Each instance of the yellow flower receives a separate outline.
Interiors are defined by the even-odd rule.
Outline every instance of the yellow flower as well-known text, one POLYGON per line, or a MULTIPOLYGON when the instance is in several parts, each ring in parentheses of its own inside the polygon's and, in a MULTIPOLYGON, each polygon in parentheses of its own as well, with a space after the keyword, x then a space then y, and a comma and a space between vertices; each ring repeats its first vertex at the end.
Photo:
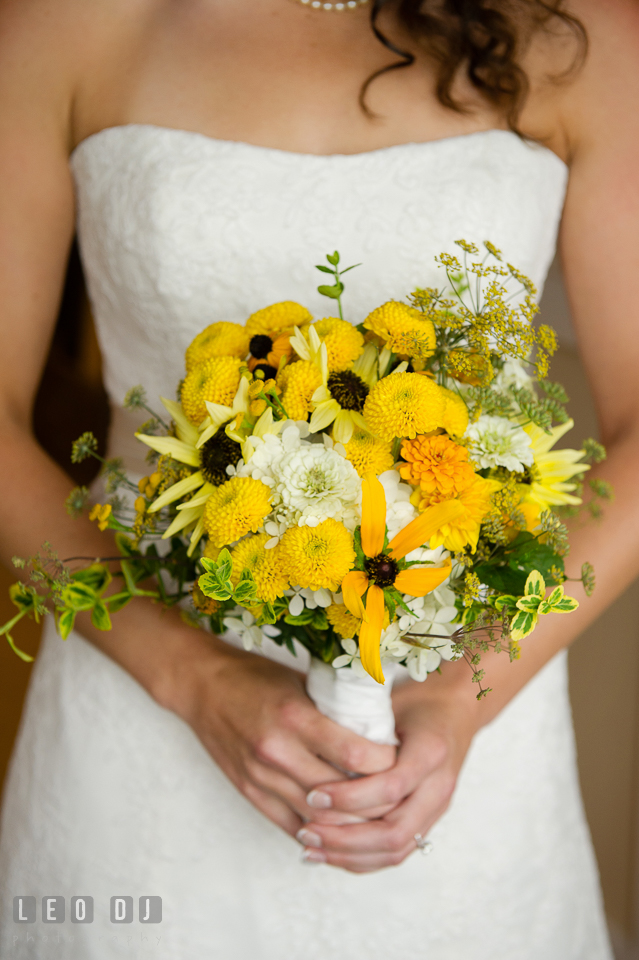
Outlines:
POLYGON ((203 515, 203 526, 213 544, 220 547, 235 542, 249 532, 256 532, 271 509, 270 504, 271 490, 259 480, 249 477, 234 477, 212 491, 207 500, 203 515))
POLYGON ((580 461, 584 454, 580 451, 572 449, 551 450, 555 443, 574 426, 574 422, 570 419, 566 423, 553 428, 549 435, 534 424, 528 424, 523 428, 531 438, 531 445, 534 457, 534 464, 529 470, 532 481, 530 486, 522 484, 520 489, 525 501, 537 505, 542 511, 556 505, 578 505, 583 501, 572 493, 577 487, 571 480, 589 469, 589 465, 580 461))
POLYGON ((107 528, 109 519, 112 512, 112 506, 109 504, 103 505, 99 504, 95 504, 91 510, 88 518, 92 521, 97 520, 99 529, 103 531, 107 528))
POLYGON ((364 337, 350 322, 337 318, 326 318, 313 324, 312 328, 316 331, 321 342, 326 343, 328 370, 333 372, 346 370, 364 351, 364 337))
POLYGON ((245 327, 239 324, 221 321, 210 325, 193 339, 186 351, 185 358, 186 369, 188 373, 202 363, 214 357, 231 356, 238 358, 244 358, 248 352, 249 338, 245 327))
POLYGON ((440 426, 444 415, 445 403, 441 388, 424 375, 402 372, 392 374, 380 380, 370 392, 364 406, 364 417, 371 431, 383 440, 391 441, 396 437, 414 438, 418 433, 422 434, 431 432, 440 426))
POLYGON ((442 421, 442 426, 449 435, 459 437, 463 436, 468 426, 469 418, 468 409, 463 399, 455 392, 445 388, 441 387, 445 402, 444 413, 442 421))
POLYGON ((349 442, 355 429, 369 432, 362 411, 370 389, 377 380, 377 351, 373 345, 369 345, 348 369, 329 372, 327 344, 321 342, 314 326, 309 330, 309 344, 303 344, 299 330, 292 342, 297 352, 306 351, 306 356, 321 372, 321 384, 312 395, 313 412, 310 422, 311 432, 318 432, 333 424, 332 435, 334 441, 344 444, 349 442))
POLYGON ((394 464, 392 453, 391 444, 372 436, 366 432, 356 431, 351 438, 345 445, 346 457, 353 465, 360 477, 368 473, 380 474, 392 468, 394 464))
POLYGON ((282 301, 274 304, 260 310, 250 316, 246 323, 246 331, 249 339, 259 335, 265 335, 274 340, 281 335, 304 323, 312 321, 312 316, 306 308, 293 301, 282 301))
POLYGON ((235 587, 240 579, 243 570, 249 570, 256 584, 259 598, 264 602, 272 602, 283 595, 289 584, 281 559, 279 547, 267 550, 264 545, 270 538, 268 534, 259 534, 244 538, 231 552, 233 566, 231 579, 235 587))
POLYGON ((192 601, 196 609, 202 613, 209 615, 217 612, 221 607, 221 603, 213 598, 208 597, 203 593, 196 579, 192 587, 191 594, 192 601))
POLYGON ((282 390, 281 401, 289 417, 294 420, 307 420, 312 408, 311 399, 316 390, 321 384, 322 380, 320 371, 316 365, 310 361, 301 360, 284 367, 277 381, 278 385, 282 390))
POLYGON ((331 518, 325 520, 315 527, 303 526, 292 527, 287 530, 280 541, 282 562, 290 580, 291 584, 314 590, 325 588, 335 591, 350 569, 355 560, 352 534, 339 522, 331 518))
POLYGON ((437 531, 431 536, 429 545, 431 550, 441 545, 452 552, 459 552, 469 545, 473 553, 476 549, 482 520, 492 508, 491 496, 502 485, 497 481, 477 476, 473 483, 458 492, 456 497, 450 499, 438 494, 428 497, 423 497, 420 490, 416 491, 411 500, 422 511, 427 512, 434 505, 445 503, 455 503, 460 505, 462 509, 456 516, 441 525, 437 531))
POLYGON ((354 638, 359 632, 362 622, 361 618, 354 616, 344 604, 331 604, 326 610, 326 615, 329 622, 341 638, 354 638))
POLYGON ((428 319, 419 311, 400 302, 390 301, 372 311, 364 322, 364 326, 381 338, 392 352, 424 360, 433 354, 436 344, 435 331, 432 321, 428 319))
POLYGON ((401 593, 416 597, 425 595, 440 585, 451 573, 450 559, 444 567, 421 567, 398 570, 397 562, 429 540, 442 524, 456 517, 462 510, 454 500, 433 506, 412 521, 395 536, 384 553, 384 543, 386 531, 386 500, 383 486, 373 474, 368 474, 362 482, 361 548, 367 559, 365 570, 352 570, 344 578, 341 585, 344 603, 353 616, 362 620, 359 637, 359 648, 362 666, 379 683, 385 682, 381 665, 380 640, 386 617, 384 589, 392 586, 401 593), (361 600, 366 593, 366 602, 361 600))
POLYGON ((467 449, 453 442, 447 436, 439 434, 431 437, 419 436, 412 440, 405 440, 402 446, 402 456, 408 462, 400 466, 399 470, 401 477, 415 486, 419 486, 423 494, 427 497, 438 494, 445 498, 455 497, 460 491, 471 484, 476 476, 473 466, 468 461, 468 453, 467 449))
POLYGON ((200 424, 207 415, 206 401, 227 406, 232 403, 239 386, 241 361, 238 357, 225 356, 223 357, 214 357, 197 366, 188 373, 182 384, 181 395, 182 406, 189 420, 196 425, 200 424))

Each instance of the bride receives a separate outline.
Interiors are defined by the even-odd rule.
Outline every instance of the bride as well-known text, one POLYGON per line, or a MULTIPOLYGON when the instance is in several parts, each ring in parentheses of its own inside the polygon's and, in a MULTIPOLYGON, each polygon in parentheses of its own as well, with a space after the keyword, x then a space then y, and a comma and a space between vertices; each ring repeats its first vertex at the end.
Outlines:
POLYGON ((349 276, 348 308, 355 323, 381 301, 439 281, 432 258, 458 238, 495 243, 541 286, 559 236, 568 292, 609 455, 603 471, 617 493, 601 524, 573 530, 571 568, 595 560, 599 587, 577 614, 540 625, 515 665, 504 656, 484 657, 491 695, 478 704, 465 663, 448 663, 422 685, 407 680, 393 694, 400 749, 371 744, 320 715, 304 693, 302 664, 273 647, 258 657, 145 604, 126 608, 107 635, 82 622, 65 644, 47 624, 5 795, 0 875, 5 918, 15 896, 36 896, 39 916, 31 927, 5 922, 0 955, 75 960, 145 957, 238 960, 601 960, 610 957, 594 859, 579 795, 567 692, 565 647, 631 580, 639 570, 636 476, 639 469, 635 274, 638 266, 639 14, 632 0, 462 0, 315 0, 0 0, 0 440, 3 452, 0 517, 3 560, 36 552, 46 538, 62 556, 103 554, 104 535, 64 514, 70 481, 34 442, 29 413, 50 337, 76 222, 113 408, 110 448, 138 476, 146 469, 121 404, 125 391, 142 380, 149 396, 171 395, 183 350, 200 328, 217 320, 242 321, 263 304, 293 298, 323 316, 312 265, 337 246, 347 260, 364 264, 349 276), (42 896, 94 897, 94 924, 45 926, 39 909, 42 896), (162 924, 145 928, 137 920, 137 897, 162 896, 162 924), (110 922, 110 897, 134 897, 136 917, 127 927, 110 922), (433 845, 428 859, 415 850, 426 834, 433 845))

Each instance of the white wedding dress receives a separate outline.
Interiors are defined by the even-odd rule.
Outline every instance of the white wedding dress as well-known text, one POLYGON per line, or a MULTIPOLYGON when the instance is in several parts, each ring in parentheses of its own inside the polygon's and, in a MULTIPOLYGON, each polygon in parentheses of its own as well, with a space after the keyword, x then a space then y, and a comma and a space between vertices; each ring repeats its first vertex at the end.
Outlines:
MULTIPOLYGON (((428 859, 416 853, 399 867, 363 876, 300 863, 300 846, 253 809, 220 772, 187 725, 154 702, 131 677, 75 633, 64 644, 49 623, 34 674, 5 797, 1 861, 2 959, 103 960, 150 957, 160 960, 608 960, 611 956, 603 916, 597 873, 579 792, 564 654, 557 656, 472 743, 450 809, 429 834, 435 848, 428 859), (38 897, 38 921, 30 926, 11 923, 11 899, 18 894, 38 897), (41 924, 40 897, 65 895, 68 921, 62 926, 41 924), (163 923, 144 927, 137 920, 138 896, 162 896, 163 923), (118 926, 109 921, 109 899, 130 894, 137 908, 133 924, 118 926), (70 897, 93 895, 96 916, 91 926, 68 922, 70 897)), ((385 299, 403 297, 416 286, 443 285, 433 258, 460 237, 478 242, 489 239, 541 287, 552 258, 567 178, 566 166, 546 148, 527 145, 510 132, 488 131, 425 144, 409 144, 352 156, 313 156, 282 152, 154 126, 132 125, 108 129, 86 139, 71 157, 78 198, 81 249, 104 358, 106 386, 116 409, 110 447, 135 473, 145 472, 142 451, 118 406, 129 387, 142 382, 152 402, 161 394, 171 397, 182 374, 183 350, 201 328, 217 320, 243 321, 255 310, 280 299, 298 300, 322 318, 331 305, 314 291, 320 279, 313 266, 337 246, 346 264, 362 262, 346 279, 345 311, 355 323, 385 299)))

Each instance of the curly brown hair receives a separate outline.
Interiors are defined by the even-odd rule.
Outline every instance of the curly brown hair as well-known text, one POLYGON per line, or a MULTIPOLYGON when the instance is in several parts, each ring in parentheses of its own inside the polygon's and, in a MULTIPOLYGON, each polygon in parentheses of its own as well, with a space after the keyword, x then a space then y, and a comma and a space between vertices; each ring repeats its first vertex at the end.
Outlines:
POLYGON ((390 71, 409 66, 415 61, 415 54, 397 47, 378 27, 381 10, 389 9, 401 27, 434 62, 437 68, 436 96, 442 105, 458 112, 466 112, 466 107, 453 94, 454 81, 463 70, 471 85, 489 102, 501 111, 510 129, 519 134, 518 120, 529 91, 529 80, 520 62, 533 34, 550 26, 552 22, 563 25, 572 34, 576 44, 575 54, 567 68, 554 76, 555 80, 566 79, 583 61, 587 51, 587 34, 581 22, 573 15, 564 10, 564 0, 373 0, 370 25, 379 41, 402 59, 378 70, 365 81, 360 94, 360 105, 371 115, 365 99, 369 86, 377 77, 390 71))

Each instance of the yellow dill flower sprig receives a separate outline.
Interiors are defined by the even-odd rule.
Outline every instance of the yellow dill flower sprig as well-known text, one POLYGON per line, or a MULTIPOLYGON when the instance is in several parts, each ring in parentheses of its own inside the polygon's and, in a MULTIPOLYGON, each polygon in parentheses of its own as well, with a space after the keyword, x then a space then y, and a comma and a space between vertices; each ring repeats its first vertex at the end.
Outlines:
POLYGON ((281 559, 291 584, 314 590, 326 588, 337 592, 342 581, 355 562, 355 554, 352 535, 340 522, 330 518, 325 520, 315 527, 304 526, 290 527, 280 541, 281 559))
POLYGON ((262 481, 249 477, 234 477, 213 490, 206 502, 203 515, 203 526, 213 545, 220 547, 233 543, 249 532, 256 532, 271 509, 270 505, 271 491, 262 481))

